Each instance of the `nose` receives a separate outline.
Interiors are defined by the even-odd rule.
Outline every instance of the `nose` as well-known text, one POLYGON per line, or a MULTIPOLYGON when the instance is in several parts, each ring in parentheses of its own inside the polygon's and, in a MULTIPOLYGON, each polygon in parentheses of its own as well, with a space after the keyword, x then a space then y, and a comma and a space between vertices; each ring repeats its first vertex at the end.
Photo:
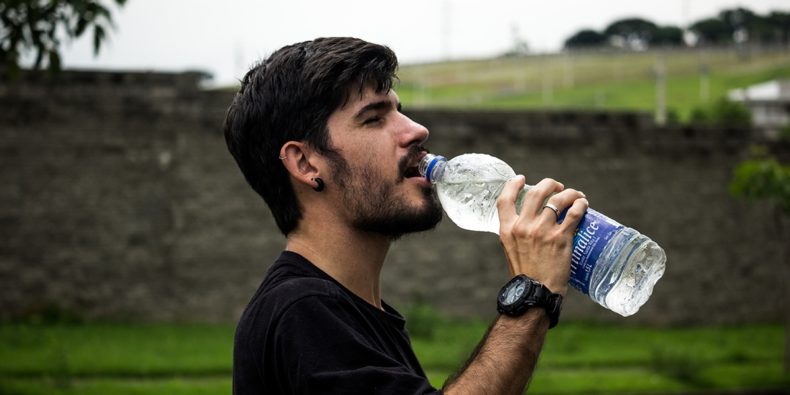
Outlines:
POLYGON ((407 147, 415 144, 420 145, 424 143, 428 138, 430 133, 426 127, 414 121, 405 115, 402 115, 406 124, 405 124, 401 138, 401 146, 407 147))

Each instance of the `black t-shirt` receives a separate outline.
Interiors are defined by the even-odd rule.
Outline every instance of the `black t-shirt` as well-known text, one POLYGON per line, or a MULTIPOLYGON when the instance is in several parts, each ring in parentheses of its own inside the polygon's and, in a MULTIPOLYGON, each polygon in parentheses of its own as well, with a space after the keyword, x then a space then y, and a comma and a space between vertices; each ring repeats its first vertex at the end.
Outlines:
POLYGON ((440 393, 430 385, 412 349, 403 317, 388 305, 384 304, 384 312, 358 297, 298 254, 286 251, 282 253, 270 270, 243 314, 237 328, 234 347, 233 390, 235 395, 258 394, 418 394, 440 393))

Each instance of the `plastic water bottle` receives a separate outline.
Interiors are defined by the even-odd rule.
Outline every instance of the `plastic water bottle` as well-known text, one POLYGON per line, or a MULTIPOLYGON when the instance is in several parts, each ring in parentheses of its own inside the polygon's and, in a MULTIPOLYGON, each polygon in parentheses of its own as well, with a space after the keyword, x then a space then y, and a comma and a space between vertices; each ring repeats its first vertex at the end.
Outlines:
MULTIPOLYGON (((592 209, 588 209, 574 236, 571 260, 571 272, 569 284, 601 305, 623 316, 631 316, 648 300, 656 283, 662 276, 665 270, 666 256, 662 248, 653 241, 632 228, 628 228, 592 209)), ((502 160, 485 154, 464 154, 450 160, 438 155, 428 154, 420 161, 419 170, 436 188, 443 208, 453 222, 463 229, 499 233, 499 218, 495 201, 504 188, 505 182, 516 176, 512 168, 502 160)), ((516 208, 520 209, 525 193, 531 187, 526 185, 516 200, 516 208)))

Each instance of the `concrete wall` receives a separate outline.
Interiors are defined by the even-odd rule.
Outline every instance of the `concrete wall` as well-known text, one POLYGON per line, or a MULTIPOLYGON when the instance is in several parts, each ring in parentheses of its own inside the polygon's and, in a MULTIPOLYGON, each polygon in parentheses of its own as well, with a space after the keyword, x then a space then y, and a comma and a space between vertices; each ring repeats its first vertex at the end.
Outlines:
MULTIPOLYGON (((226 149, 219 125, 233 94, 198 90, 199 74, 66 72, 56 79, 27 76, 18 81, 0 81, 0 309, 5 318, 57 310, 89 318, 202 321, 235 321, 283 243, 264 203, 248 187, 226 149)), ((630 113, 538 112, 466 112, 423 110, 408 114, 431 129, 430 149, 449 156, 471 151, 494 154, 526 174, 530 183, 548 175, 584 191, 595 208, 655 239, 668 252, 668 269, 648 304, 635 316, 625 321, 571 290, 562 319, 664 324, 778 321, 784 316, 790 225, 767 204, 752 204, 732 199, 725 190, 735 164, 744 157, 753 139, 748 131, 654 126, 647 115, 630 113)), ((460 231, 447 218, 436 230, 396 241, 385 265, 383 293, 398 308, 422 300, 451 315, 493 316, 495 294, 508 277, 496 235, 460 231)), ((772 149, 787 159, 790 146, 773 144, 772 149)))

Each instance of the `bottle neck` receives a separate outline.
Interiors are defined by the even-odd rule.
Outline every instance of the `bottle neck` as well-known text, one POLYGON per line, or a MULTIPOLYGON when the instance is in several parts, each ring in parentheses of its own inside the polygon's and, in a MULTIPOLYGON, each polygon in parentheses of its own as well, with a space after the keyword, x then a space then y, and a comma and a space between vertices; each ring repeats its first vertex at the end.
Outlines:
POLYGON ((426 154, 421 160, 418 167, 419 173, 423 176, 430 182, 434 184, 440 180, 444 173, 445 167, 447 162, 446 158, 440 155, 426 154))

